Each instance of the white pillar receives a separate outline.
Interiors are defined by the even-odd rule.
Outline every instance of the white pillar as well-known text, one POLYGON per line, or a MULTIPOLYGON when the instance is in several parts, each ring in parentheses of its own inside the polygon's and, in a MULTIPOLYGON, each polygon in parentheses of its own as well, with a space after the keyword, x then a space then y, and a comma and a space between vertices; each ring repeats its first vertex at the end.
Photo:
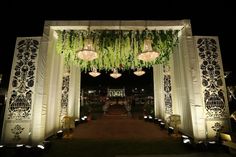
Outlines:
POLYGON ((190 21, 184 21, 185 28, 181 32, 179 48, 179 53, 174 55, 176 59, 177 57, 179 62, 174 62, 175 72, 175 88, 176 88, 174 101, 176 106, 175 111, 181 115, 181 128, 184 133, 194 137, 195 140, 201 140, 206 138, 206 134, 204 117, 204 113, 202 105, 202 100, 200 87, 201 87, 197 57, 193 41, 192 32, 191 28, 190 21))
POLYGON ((68 100, 68 116, 74 117, 72 116, 74 116, 75 98, 74 100, 75 96, 75 90, 76 74, 76 68, 73 66, 70 67, 69 83, 68 100))
POLYGON ((45 133, 46 109, 47 107, 45 103, 43 103, 44 97, 43 89, 44 85, 45 73, 46 66, 45 65, 47 53, 47 47, 48 41, 45 41, 42 37, 41 41, 40 52, 38 58, 38 64, 36 82, 37 82, 36 87, 35 94, 35 98, 33 112, 32 128, 31 135, 31 140, 33 143, 37 143, 44 140, 45 133))
POLYGON ((69 84, 69 92, 68 109, 68 116, 74 116, 79 117, 80 115, 80 88, 81 84, 80 81, 81 81, 80 77, 81 75, 80 68, 76 66, 71 66, 71 72, 69 84))
POLYGON ((44 81, 45 82, 44 89, 44 93, 45 97, 44 102, 47 105, 46 112, 45 135, 45 137, 51 136, 52 135, 56 133, 60 126, 60 111, 61 107, 60 103, 61 99, 62 80, 63 72, 63 57, 59 54, 56 51, 56 36, 55 31, 51 29, 48 36, 47 35, 48 41, 47 53, 46 70, 46 75, 44 81))
POLYGON ((79 118, 80 118, 80 109, 81 103, 80 105, 81 93, 81 71, 79 67, 76 67, 76 81, 75 86, 76 84, 75 88, 76 86, 75 91, 75 116, 79 118))
POLYGON ((153 73, 154 89, 154 105, 155 117, 164 118, 164 109, 165 111, 164 104, 164 82, 163 77, 164 79, 163 72, 163 65, 159 64, 160 65, 154 65, 153 68, 153 73))
MULTIPOLYGON (((185 27, 179 34, 179 42, 178 47, 174 48, 174 52, 171 56, 170 61, 171 84, 172 90, 171 95, 172 93, 172 104, 173 114, 181 115, 180 116, 181 120, 181 124, 179 125, 179 129, 185 134, 190 135, 188 136, 193 136, 192 122, 191 113, 191 95, 193 98, 192 78, 190 69, 190 64, 189 53, 191 52, 191 48, 188 49, 188 46, 186 40, 186 34, 185 36, 186 30, 184 29, 188 29, 190 37, 191 35, 191 31, 190 27, 185 26, 185 27)), ((186 23, 188 22, 187 20, 186 23)))

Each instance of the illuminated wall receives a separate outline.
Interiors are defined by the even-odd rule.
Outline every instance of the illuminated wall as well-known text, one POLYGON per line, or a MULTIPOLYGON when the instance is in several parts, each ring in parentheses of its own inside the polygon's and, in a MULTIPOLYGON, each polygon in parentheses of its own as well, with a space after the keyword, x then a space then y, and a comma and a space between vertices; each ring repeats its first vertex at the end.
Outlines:
POLYGON ((229 121, 229 113, 227 95, 226 87, 225 83, 224 76, 222 61, 219 44, 218 38, 216 37, 203 36, 203 37, 199 36, 195 36, 195 44, 197 52, 199 64, 202 98, 202 103, 204 110, 205 117, 206 137, 209 139, 214 139, 219 131, 225 131, 229 130, 230 126, 229 121))
POLYGON ((166 120, 172 113, 173 115, 172 106, 172 96, 171 91, 172 89, 171 82, 170 67, 167 63, 167 65, 160 64, 158 65, 153 66, 153 70, 154 88, 154 105, 155 117, 162 118, 160 119, 166 120))
POLYGON ((62 116, 68 115, 66 116, 80 117, 80 67, 71 66, 70 71, 70 75, 66 76, 64 74, 64 64, 63 57, 56 52, 56 43, 57 37, 55 31, 45 24, 43 37, 29 37, 17 38, 13 61, 8 94, 8 98, 6 106, 3 129, 2 132, 2 143, 7 143, 11 144, 24 143, 32 144, 41 142, 46 138, 56 133, 62 127, 60 123, 62 116))
POLYGON ((153 67, 154 85, 154 94, 155 116, 167 120, 167 116, 173 114, 178 114, 181 118, 180 130, 185 134, 194 137, 195 141, 204 140, 217 140, 216 134, 220 131, 226 131, 230 130, 229 114, 227 96, 222 63, 219 44, 217 37, 204 37, 192 36, 191 28, 189 23, 186 23, 186 27, 180 32, 179 39, 179 44, 170 59, 168 66, 164 65, 157 65, 153 67))
POLYGON ((34 110, 34 104, 37 93, 36 91, 37 87, 37 78, 36 78, 38 70, 37 68, 38 64, 39 53, 40 43, 40 37, 20 37, 22 38, 17 38, 16 43, 15 51, 13 61, 11 74, 8 93, 8 97, 6 107, 2 135, 2 139, 4 143, 26 143, 30 142, 32 134, 32 128, 33 126, 32 121, 34 118, 33 114, 34 110))

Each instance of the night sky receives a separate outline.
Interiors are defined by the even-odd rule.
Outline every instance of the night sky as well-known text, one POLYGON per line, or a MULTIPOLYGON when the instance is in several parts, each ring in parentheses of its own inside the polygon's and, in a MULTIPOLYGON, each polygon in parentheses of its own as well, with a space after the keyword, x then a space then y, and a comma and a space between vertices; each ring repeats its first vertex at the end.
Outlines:
MULTIPOLYGON (((4 4, 0 4, 0 16, 1 22, 0 26, 1 30, 0 45, 0 73, 3 74, 3 79, 0 86, 5 88, 8 87, 9 79, 15 44, 16 38, 18 36, 42 36, 44 23, 45 20, 175 20, 190 19, 192 27, 193 35, 198 35, 217 36, 219 37, 224 69, 226 71, 232 71, 229 77, 226 81, 227 85, 236 84, 235 74, 236 72, 234 64, 235 42, 236 33, 234 23, 236 11, 232 2, 207 2, 199 0, 195 2, 167 2, 169 1, 161 2, 157 1, 156 3, 145 1, 140 3, 127 4, 127 2, 117 1, 111 2, 107 4, 92 1, 85 4, 84 2, 80 4, 68 1, 45 2, 41 1, 35 2, 36 1, 15 2, 11 1, 4 4), (96 8, 92 9, 91 5, 96 8)), ((121 79, 115 80, 109 77, 109 74, 103 73, 97 78, 88 77, 88 74, 83 74, 85 82, 91 82, 91 85, 95 84, 116 84, 117 86, 130 85, 142 85, 149 84, 152 79, 152 74, 151 70, 148 70, 146 75, 139 78, 135 77, 131 71, 127 71, 121 79)))

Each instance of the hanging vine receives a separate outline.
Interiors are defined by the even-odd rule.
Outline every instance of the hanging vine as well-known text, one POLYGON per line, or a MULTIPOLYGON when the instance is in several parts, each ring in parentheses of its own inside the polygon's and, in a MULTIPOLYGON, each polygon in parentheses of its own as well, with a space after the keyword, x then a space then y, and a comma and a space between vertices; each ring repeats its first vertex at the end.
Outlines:
POLYGON ((57 44, 57 53, 64 55, 65 64, 74 64, 80 66, 81 70, 85 71, 90 70, 94 67, 100 70, 104 70, 109 71, 115 68, 122 70, 133 69, 139 67, 143 67, 148 68, 155 64, 166 63, 169 59, 170 55, 173 51, 173 49, 178 43, 178 30, 142 30, 144 31, 132 30, 128 31, 122 30, 99 30, 93 31, 89 34, 93 41, 93 44, 99 56, 98 58, 92 61, 84 61, 78 58, 76 54, 78 50, 82 50, 84 45, 84 39, 88 37, 88 31, 82 30, 57 30, 58 37, 57 44), (148 38, 152 39, 152 46, 153 50, 160 52, 160 56, 154 61, 150 62, 146 62, 142 61, 137 58, 138 53, 143 52, 144 38, 148 38))

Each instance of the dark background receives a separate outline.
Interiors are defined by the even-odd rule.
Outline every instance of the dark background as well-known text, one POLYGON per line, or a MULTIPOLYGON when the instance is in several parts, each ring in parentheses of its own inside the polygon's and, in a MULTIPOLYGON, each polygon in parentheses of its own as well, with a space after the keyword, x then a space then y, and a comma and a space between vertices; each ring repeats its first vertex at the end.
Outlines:
MULTIPOLYGON (((235 44, 235 37, 236 33, 234 23, 235 8, 232 2, 205 1, 201 0, 195 1, 162 1, 114 1, 100 2, 92 1, 54 1, 33 1, 15 2, 10 0, 0 5, 0 17, 1 21, 0 26, 1 33, 0 42, 0 71, 3 75, 3 79, 0 86, 4 88, 8 88, 9 79, 15 44, 16 37, 33 36, 42 36, 44 24, 44 20, 175 20, 190 19, 192 27, 193 35, 197 35, 218 36, 219 38, 224 70, 232 72, 226 80, 227 85, 236 85, 234 62, 235 44)), ((139 78, 135 77, 131 71, 124 72, 122 78, 115 80, 109 77, 109 75, 104 73, 97 78, 86 77, 89 75, 87 74, 83 74, 82 79, 87 85, 88 81, 90 85, 105 84, 108 86, 116 84, 118 86, 124 86, 128 85, 135 86, 148 86, 152 80, 152 71, 147 69, 147 74, 139 78)))

